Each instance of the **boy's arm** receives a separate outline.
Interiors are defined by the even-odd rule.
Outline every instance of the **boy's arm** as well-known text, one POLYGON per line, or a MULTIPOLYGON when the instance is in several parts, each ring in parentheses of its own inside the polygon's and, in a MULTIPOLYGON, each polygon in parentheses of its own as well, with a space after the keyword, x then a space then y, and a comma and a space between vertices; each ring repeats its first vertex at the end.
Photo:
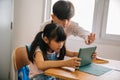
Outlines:
POLYGON ((84 27, 79 26, 79 24, 75 22, 72 21, 70 27, 69 25, 69 29, 67 33, 70 32, 72 35, 77 36, 84 39, 86 44, 88 45, 94 42, 95 38, 95 34, 93 33, 91 33, 83 28, 84 27))
POLYGON ((66 51, 66 56, 73 57, 77 57, 78 56, 78 52, 74 52, 67 50, 66 51))

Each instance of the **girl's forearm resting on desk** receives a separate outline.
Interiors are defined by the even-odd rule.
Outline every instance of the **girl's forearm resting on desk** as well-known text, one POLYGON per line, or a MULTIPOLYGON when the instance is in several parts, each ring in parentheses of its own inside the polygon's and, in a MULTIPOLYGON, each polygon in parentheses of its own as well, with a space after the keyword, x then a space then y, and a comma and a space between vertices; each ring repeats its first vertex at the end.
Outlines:
POLYGON ((48 60, 44 61, 37 61, 35 62, 38 68, 38 69, 43 70, 54 67, 62 67, 67 66, 65 67, 70 67, 77 68, 75 67, 80 65, 79 59, 80 60, 79 58, 75 57, 73 58, 72 58, 68 60, 60 60, 52 61, 48 60))
MULTIPOLYGON (((44 60, 43 57, 42 53, 38 51, 39 52, 36 52, 34 60, 34 63, 37 65, 38 69, 43 70, 54 67, 66 67, 64 66, 69 67, 77 68, 75 67, 80 65, 80 60, 79 62, 80 58, 76 57, 71 58, 67 60, 53 60, 55 61, 51 60, 44 60)), ((72 54, 72 53, 69 52, 69 54, 72 54)), ((69 56, 70 56, 71 55, 69 55, 69 56)), ((75 55, 73 55, 73 56, 74 56, 75 55)))
POLYGON ((43 70, 54 67, 61 67, 66 66, 66 62, 63 60, 54 61, 46 60, 47 61, 42 61, 36 62, 36 64, 38 68, 38 69, 43 70))

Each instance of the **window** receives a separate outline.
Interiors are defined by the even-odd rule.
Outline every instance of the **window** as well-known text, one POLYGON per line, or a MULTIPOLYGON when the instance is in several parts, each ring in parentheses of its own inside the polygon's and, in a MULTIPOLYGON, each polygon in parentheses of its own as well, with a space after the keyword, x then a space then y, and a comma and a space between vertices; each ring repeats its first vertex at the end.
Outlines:
POLYGON ((119 16, 120 12, 120 0, 105 0, 104 2, 103 9, 104 7, 102 14, 103 12, 103 18, 100 20, 102 21, 101 24, 102 22, 101 27, 102 25, 101 29, 101 33, 98 33, 101 35, 101 39, 104 40, 106 41, 101 41, 106 43, 109 42, 107 43, 119 44, 120 42, 120 32, 118 28, 119 28, 120 24, 119 20, 120 22, 120 14, 119 16))
MULTIPOLYGON (((120 14, 119 16, 120 12, 120 0, 68 0, 72 2, 75 8, 75 16, 71 19, 79 23, 79 25, 86 29, 87 30, 91 32, 94 32, 96 35, 96 42, 112 44, 117 44, 119 43, 120 45, 120 33, 119 29, 117 29, 120 25, 120 14)), ((46 13, 47 13, 46 17, 47 19, 50 18, 50 15, 53 4, 57 1, 59 0, 46 0, 47 4, 46 3, 47 8, 46 13), (50 7, 51 9, 48 8, 50 7), (49 16, 48 14, 49 12, 49 16)))
POLYGON ((106 33, 109 34, 120 35, 120 30, 117 28, 120 27, 120 0, 110 0, 109 4, 108 15, 107 21, 108 19, 107 24, 106 33))

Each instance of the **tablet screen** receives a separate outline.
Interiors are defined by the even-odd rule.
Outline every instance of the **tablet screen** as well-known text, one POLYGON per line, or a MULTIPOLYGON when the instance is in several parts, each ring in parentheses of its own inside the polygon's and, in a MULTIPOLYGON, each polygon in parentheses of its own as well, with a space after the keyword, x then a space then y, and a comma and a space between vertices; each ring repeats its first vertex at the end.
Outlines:
POLYGON ((95 51, 97 47, 95 46, 93 47, 81 48, 80 48, 78 57, 81 58, 81 65, 79 66, 82 66, 90 64, 92 61, 92 55, 95 51))

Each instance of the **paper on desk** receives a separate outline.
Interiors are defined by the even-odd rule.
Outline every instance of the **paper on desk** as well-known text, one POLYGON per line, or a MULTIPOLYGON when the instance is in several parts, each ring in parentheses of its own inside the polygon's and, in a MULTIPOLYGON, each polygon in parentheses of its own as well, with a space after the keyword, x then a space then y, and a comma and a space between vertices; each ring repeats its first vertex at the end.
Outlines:
POLYGON ((75 70, 75 68, 69 67, 61 67, 64 69, 74 72, 75 70))
MULTIPOLYGON (((97 64, 99 65, 110 68, 117 71, 120 71, 120 61, 117 60, 105 59, 106 60, 110 62, 103 65, 104 64, 97 64)), ((103 59, 105 58, 98 57, 99 59, 103 59)))

